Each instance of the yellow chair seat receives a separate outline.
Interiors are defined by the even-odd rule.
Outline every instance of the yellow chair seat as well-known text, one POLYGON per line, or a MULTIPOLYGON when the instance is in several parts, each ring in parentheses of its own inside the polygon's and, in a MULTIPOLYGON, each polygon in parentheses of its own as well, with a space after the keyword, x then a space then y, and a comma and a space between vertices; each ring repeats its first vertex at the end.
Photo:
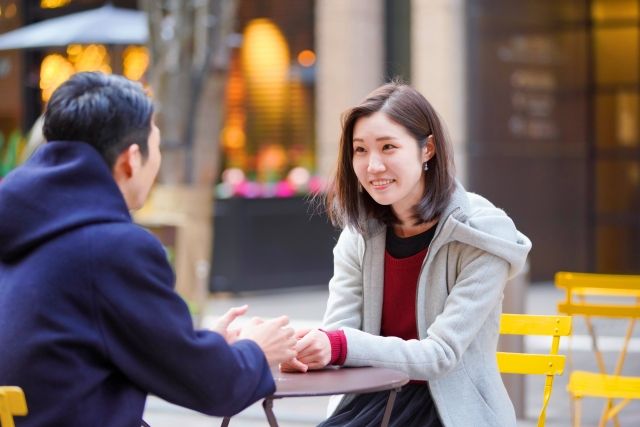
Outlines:
POLYGON ((590 397, 611 398, 636 399, 640 399, 640 377, 626 377, 582 371, 574 371, 570 376, 567 390, 576 397, 590 397))

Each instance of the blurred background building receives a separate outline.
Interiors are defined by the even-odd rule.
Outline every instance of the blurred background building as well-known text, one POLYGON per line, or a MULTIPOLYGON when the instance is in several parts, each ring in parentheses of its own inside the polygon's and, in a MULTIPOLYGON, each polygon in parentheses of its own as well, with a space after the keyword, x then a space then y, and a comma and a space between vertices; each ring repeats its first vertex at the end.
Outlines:
MULTIPOLYGON (((549 280, 557 270, 640 273, 640 109, 640 0, 288 0, 236 0, 234 30, 224 39, 226 56, 224 95, 203 98, 213 120, 220 120, 219 133, 206 135, 204 146, 215 153, 204 176, 212 175, 213 196, 190 201, 214 207, 214 219, 206 218, 217 230, 207 244, 214 252, 209 288, 228 291, 321 284, 332 275, 331 250, 336 233, 321 215, 312 215, 304 196, 317 193, 331 173, 337 152, 341 112, 360 101, 368 92, 390 78, 399 77, 415 86, 432 102, 446 122, 455 151, 458 177, 468 189, 481 193, 506 210, 535 245, 530 257, 533 280, 549 280)), ((0 51, 0 176, 20 162, 25 137, 54 88, 73 72, 92 69, 121 73, 146 84, 150 54, 145 44, 71 44, 64 46, 0 51)), ((0 0, 0 34, 38 22, 103 6, 104 0, 0 0)), ((138 9, 138 1, 111 1, 116 8, 138 9)), ((198 268, 208 277, 209 267, 200 263, 198 268)), ((177 245, 175 236, 164 237, 177 245)))

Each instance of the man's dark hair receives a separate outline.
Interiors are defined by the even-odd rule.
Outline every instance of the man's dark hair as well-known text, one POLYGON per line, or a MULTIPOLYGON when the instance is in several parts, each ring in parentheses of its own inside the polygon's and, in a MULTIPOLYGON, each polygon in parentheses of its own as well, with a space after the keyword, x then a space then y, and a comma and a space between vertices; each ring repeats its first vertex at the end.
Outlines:
POLYGON ((82 72, 74 75, 54 91, 48 103, 44 117, 43 134, 47 141, 77 141, 90 144, 99 152, 111 170, 119 154, 129 146, 135 144, 139 146, 144 160, 148 154, 147 143, 151 128, 151 121, 153 113, 153 104, 140 84, 117 75, 108 75, 97 72, 82 72))
POLYGON ((427 143, 428 137, 432 135, 435 146, 435 155, 429 162, 429 170, 423 173, 425 188, 422 198, 414 208, 414 219, 417 224, 437 219, 446 207, 455 188, 453 153, 442 122, 432 105, 415 89, 398 81, 393 81, 374 90, 358 105, 346 111, 342 117, 342 131, 336 171, 327 193, 325 201, 329 217, 335 225, 343 227, 350 225, 361 232, 365 230, 366 218, 375 218, 388 225, 398 222, 390 206, 379 205, 366 191, 359 191, 358 179, 353 168, 353 132, 356 122, 361 118, 370 116, 378 111, 384 113, 394 122, 404 127, 416 142, 417 156, 427 143))

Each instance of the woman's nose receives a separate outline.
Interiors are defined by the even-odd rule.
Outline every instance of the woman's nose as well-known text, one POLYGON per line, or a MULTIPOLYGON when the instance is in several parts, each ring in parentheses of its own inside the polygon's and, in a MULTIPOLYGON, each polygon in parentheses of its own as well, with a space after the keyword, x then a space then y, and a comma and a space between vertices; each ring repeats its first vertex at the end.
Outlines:
POLYGON ((385 169, 384 163, 382 161, 379 157, 380 156, 372 155, 369 159, 368 168, 368 172, 372 173, 384 171, 385 169))

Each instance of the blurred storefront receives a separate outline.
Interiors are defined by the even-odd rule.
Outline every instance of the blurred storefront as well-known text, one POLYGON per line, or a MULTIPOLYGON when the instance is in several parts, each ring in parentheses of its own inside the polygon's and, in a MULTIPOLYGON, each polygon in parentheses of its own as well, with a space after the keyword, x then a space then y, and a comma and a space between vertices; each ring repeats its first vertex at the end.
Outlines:
POLYGON ((467 28, 468 136, 468 184, 506 209, 534 242, 531 260, 533 279, 549 279, 559 269, 640 274, 640 224, 638 212, 640 197, 640 66, 640 0, 552 1, 522 1, 482 0, 468 3, 467 28))
POLYGON ((210 289, 216 291, 244 291, 324 284, 330 277, 332 270, 331 253, 335 232, 324 216, 314 213, 308 199, 323 189, 323 177, 317 175, 315 111, 316 83, 315 4, 314 0, 239 1, 235 35, 232 41, 229 76, 224 103, 224 120, 220 139, 223 157, 220 181, 216 188, 214 250, 210 289))
MULTIPOLYGON (((50 47, 30 48, 2 52, 2 56, 16 56, 17 70, 23 70, 18 74, 20 83, 14 87, 22 92, 19 96, 9 96, 11 102, 18 102, 21 106, 19 126, 25 130, 29 129, 41 112, 44 105, 54 88, 75 72, 89 70, 97 70, 109 73, 113 72, 122 74, 134 80, 142 80, 148 64, 148 54, 145 47, 140 45, 89 43, 91 44, 71 44, 50 47)), ((107 2, 100 0, 56 0, 18 1, 10 0, 2 3, 3 18, 8 10, 14 15, 12 27, 2 28, 2 32, 58 17, 95 9, 108 3, 116 7, 135 9, 137 4, 136 0, 123 0, 107 2)))
POLYGON ((640 0, 595 0, 585 1, 433 0, 377 1, 358 2, 321 1, 316 4, 318 31, 318 166, 328 171, 337 150, 338 123, 336 113, 353 104, 384 79, 399 75, 410 82, 430 99, 447 124, 454 147, 458 176, 468 189, 482 193, 507 211, 535 244, 531 255, 531 279, 549 281, 558 269, 640 274, 640 222, 636 211, 640 197, 640 95, 640 0))
MULTIPOLYGON (((21 101, 21 86, 23 70, 20 53, 15 51, 2 53, 0 57, 0 91, 1 95, 0 100, 0 179, 14 167, 17 162, 17 152, 24 145, 21 125, 23 118, 23 113, 21 101)), ((21 21, 16 4, 7 4, 0 7, 0 32, 4 33, 20 26, 21 21)))
MULTIPOLYGON (((83 44, 61 44, 51 43, 46 47, 4 48, 0 53, 0 90, 3 95, 0 100, 0 178, 22 161, 31 150, 27 145, 29 141, 29 131, 40 115, 46 102, 55 88, 75 72, 89 70, 121 73, 134 80, 143 79, 149 58, 146 48, 141 45, 87 43, 83 44)), ((53 0, 25 1, 9 0, 0 2, 0 33, 4 34, 12 30, 27 27, 31 24, 104 6, 105 2, 97 0, 53 0)), ((110 2, 115 6, 132 9, 136 7, 136 0, 110 2)))
MULTIPOLYGON (((239 0, 234 34, 228 41, 230 48, 229 78, 224 97, 222 132, 217 136, 222 154, 216 194, 214 252, 210 289, 230 291, 325 283, 331 274, 331 250, 336 233, 322 215, 311 215, 306 199, 320 190, 333 169, 338 147, 341 112, 360 101, 370 90, 397 75, 412 84, 430 99, 447 124, 454 147, 458 176, 469 190, 480 192, 505 209, 532 239, 531 278, 548 281, 557 269, 640 273, 640 223, 636 211, 640 201, 639 71, 640 29, 640 0, 535 1, 483 0, 239 0)), ((0 52, 0 129, 5 138, 14 130, 25 131, 40 113, 48 88, 69 72, 99 65, 143 80, 148 55, 142 46, 87 46, 0 52)), ((98 7, 106 2, 95 0, 44 0, 37 2, 0 1, 0 32, 55 16, 98 7)), ((136 9, 137 1, 113 1, 114 6, 136 9)))

